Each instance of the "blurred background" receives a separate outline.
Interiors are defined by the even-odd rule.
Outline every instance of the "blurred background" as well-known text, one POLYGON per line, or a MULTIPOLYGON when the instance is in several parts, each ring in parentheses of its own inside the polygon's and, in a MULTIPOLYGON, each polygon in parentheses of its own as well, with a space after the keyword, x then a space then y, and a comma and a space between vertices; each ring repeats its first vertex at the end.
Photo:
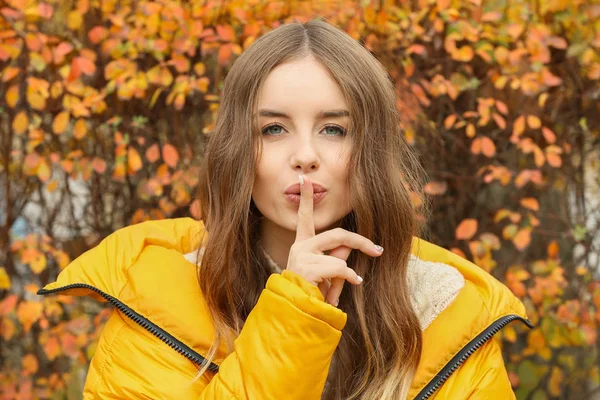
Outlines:
POLYGON ((513 387, 519 399, 588 399, 599 395, 600 251, 600 0, 570 0, 234 1, 3 0, 0 4, 0 399, 80 399, 87 368, 110 309, 89 299, 35 295, 38 289, 54 279, 71 260, 120 227, 147 220, 199 215, 194 199, 200 158, 218 112, 222 81, 236 57, 258 37, 285 22, 325 18, 361 42, 385 65, 395 82, 406 135, 428 172, 427 198, 433 208, 425 237, 471 260, 503 282, 524 302, 535 329, 513 324, 498 333, 513 387))

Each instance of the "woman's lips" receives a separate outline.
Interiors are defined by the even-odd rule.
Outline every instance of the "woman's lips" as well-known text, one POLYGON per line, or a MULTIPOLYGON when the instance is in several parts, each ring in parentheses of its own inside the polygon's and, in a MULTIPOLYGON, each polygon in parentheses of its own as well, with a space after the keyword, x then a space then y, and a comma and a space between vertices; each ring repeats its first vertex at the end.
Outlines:
MULTIPOLYGON (((300 194, 284 194, 284 195, 288 200, 296 205, 299 205, 300 201, 300 194)), ((326 191, 322 192, 318 192, 313 194, 313 204, 317 204, 327 193, 326 191)))

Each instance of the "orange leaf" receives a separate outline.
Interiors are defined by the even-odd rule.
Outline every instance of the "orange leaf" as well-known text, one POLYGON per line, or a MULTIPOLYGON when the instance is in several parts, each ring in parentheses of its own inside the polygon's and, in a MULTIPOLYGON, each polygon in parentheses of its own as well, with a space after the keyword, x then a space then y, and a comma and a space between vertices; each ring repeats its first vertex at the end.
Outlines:
POLYGON ((520 202, 521 205, 526 208, 530 209, 534 211, 538 211, 539 209, 539 204, 538 200, 532 197, 527 197, 529 198, 523 198, 520 202))
POLYGON ((49 360, 51 361, 53 360, 60 355, 60 346, 58 341, 56 337, 52 336, 44 343, 43 348, 49 360))
POLYGON ((129 146, 128 151, 128 174, 131 175, 135 174, 138 171, 142 168, 143 164, 142 160, 139 154, 135 148, 129 146))
POLYGON ((540 118, 534 115, 528 115, 527 118, 527 122, 528 126, 532 129, 539 129, 541 126, 541 122, 540 118))
POLYGON ((480 154, 481 152, 481 139, 479 138, 475 138, 471 144, 470 151, 474 154, 480 154))
POLYGON ((457 118, 456 114, 452 114, 448 116, 447 116, 444 121, 444 127, 447 129, 451 129, 454 125, 457 119, 457 118))
POLYGON ((159 158, 160 154, 160 150, 158 145, 156 144, 151 145, 146 151, 145 155, 147 160, 152 163, 156 162, 159 158))
POLYGON ((559 168, 562 164, 562 160, 560 156, 560 155, 553 153, 546 153, 546 158, 549 165, 555 168, 559 168))
POLYGON ((56 134, 61 134, 65 131, 70 119, 70 115, 68 111, 63 111, 58 114, 55 118, 52 125, 53 132, 56 134))
POLYGON ((227 43, 229 44, 224 44, 219 47, 218 54, 218 65, 222 67, 226 66, 230 63, 232 55, 233 48, 233 44, 227 43))
POLYGON ((217 30, 217 34, 222 41, 230 42, 234 40, 235 36, 236 35, 234 30, 231 25, 217 25, 216 30, 217 30))
POLYGON ((15 117, 13 121, 12 127, 15 133, 19 135, 25 133, 27 129, 29 124, 29 120, 26 111, 20 111, 15 117))
POLYGON ((3 318, 1 319, 0 320, 0 336, 6 341, 8 341, 13 337, 16 332, 15 324, 14 323, 11 319, 7 318, 3 318))
POLYGON ((66 55, 68 55, 73 50, 73 46, 69 43, 64 41, 60 43, 52 50, 53 59, 55 64, 58 65, 62 64, 64 62, 66 55))
POLYGON ((101 41, 105 39, 107 36, 107 31, 105 27, 101 26, 95 26, 95 27, 91 29, 88 33, 88 37, 93 44, 97 44, 101 41))
POLYGON ((527 228, 524 228, 520 230, 517 234, 512 240, 516 248, 521 251, 528 247, 531 241, 531 230, 527 228))
POLYGON ((543 127, 542 129, 542 133, 546 141, 551 144, 556 142, 556 135, 552 130, 547 127, 543 127))
POLYGON ((101 159, 102 158, 95 157, 92 162, 92 166, 95 171, 99 174, 103 174, 106 170, 107 165, 106 164, 105 160, 101 159))
POLYGON ((16 305, 18 301, 18 297, 14 294, 10 294, 4 299, 0 302, 0 316, 5 316, 14 311, 16 305))
POLYGON ((23 357, 22 362, 22 375, 27 376, 35 374, 38 370, 39 366, 37 358, 32 354, 28 354, 23 357))
POLYGON ((19 305, 17 309, 17 318, 21 323, 24 329, 25 333, 29 332, 32 325, 37 322, 42 315, 43 308, 43 304, 39 302, 23 301, 19 305))
POLYGON ((15 85, 10 86, 6 92, 5 97, 6 102, 10 108, 15 108, 18 102, 20 97, 19 92, 19 88, 17 84, 13 84, 15 85))
POLYGON ((481 137, 481 150, 484 155, 489 158, 490 158, 495 154, 496 150, 495 144, 494 143, 489 137, 485 136, 481 137))
POLYGON ((60 336, 60 341, 62 349, 64 354, 73 359, 78 357, 80 353, 76 338, 73 334, 69 333, 65 333, 60 336))
POLYGON ((74 137, 79 140, 81 140, 87 133, 87 127, 86 123, 84 119, 78 119, 74 126, 74 137))
POLYGON ((90 76, 94 74, 96 70, 96 66, 93 61, 87 58, 83 57, 76 57, 73 61, 73 65, 76 65, 81 72, 86 75, 90 76))
POLYGON ((424 192, 427 194, 432 195, 443 195, 447 190, 447 182, 439 182, 433 181, 435 182, 428 182, 424 188, 424 192))
POLYGON ((504 115, 508 115, 508 108, 505 103, 499 100, 496 100, 495 104, 496 108, 500 113, 504 115))
POLYGON ((2 81, 4 82, 8 82, 19 74, 20 70, 19 68, 10 66, 7 66, 4 70, 2 74, 2 81))
POLYGON ((473 219, 464 219, 458 226, 455 233, 457 240, 468 240, 472 238, 476 233, 478 228, 478 224, 477 220, 473 219))
POLYGON ((547 249, 547 253, 549 258, 558 258, 559 252, 559 246, 555 239, 553 241, 549 243, 547 249))
POLYGON ((179 156, 177 151, 173 145, 167 143, 163 146, 162 153, 163 159, 164 161, 169 167, 174 168, 176 167, 179 160, 179 156))
POLYGON ((518 136, 522 135, 524 133, 525 129, 525 118, 522 114, 514 121, 513 130, 513 135, 518 136))
POLYGON ((494 112, 492 115, 492 117, 496 123, 499 128, 503 130, 506 128, 506 120, 499 114, 494 112))
POLYGON ((546 68, 545 68, 541 70, 542 79, 543 83, 547 86, 551 87, 556 86, 558 86, 562 84, 562 79, 554 75, 546 68))

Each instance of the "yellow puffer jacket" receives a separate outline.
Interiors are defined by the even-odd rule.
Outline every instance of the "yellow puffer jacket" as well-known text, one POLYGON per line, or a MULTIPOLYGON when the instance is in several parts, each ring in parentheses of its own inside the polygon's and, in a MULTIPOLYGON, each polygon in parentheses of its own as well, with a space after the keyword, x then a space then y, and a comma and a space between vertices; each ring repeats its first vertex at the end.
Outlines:
MULTIPOLYGON (((289 270, 271 275, 256 305, 248 318, 231 354, 220 351, 211 366, 211 371, 195 382, 191 383, 213 340, 213 326, 196 278, 196 266, 182 256, 199 247, 202 223, 189 218, 145 222, 120 229, 68 265, 59 275, 56 282, 49 284, 39 291, 40 295, 55 294, 86 295, 115 306, 101 336, 87 376, 83 398, 88 399, 273 399, 300 400, 319 399, 325 384, 331 358, 339 342, 346 320, 344 312, 324 302, 320 290, 289 270)), ((425 330, 422 356, 408 398, 466 399, 514 399, 497 341, 492 336, 512 320, 520 320, 528 324, 524 307, 506 287, 478 267, 448 251, 416 238, 412 249, 421 259, 448 264, 461 271, 466 283, 451 304, 443 310, 425 330)))

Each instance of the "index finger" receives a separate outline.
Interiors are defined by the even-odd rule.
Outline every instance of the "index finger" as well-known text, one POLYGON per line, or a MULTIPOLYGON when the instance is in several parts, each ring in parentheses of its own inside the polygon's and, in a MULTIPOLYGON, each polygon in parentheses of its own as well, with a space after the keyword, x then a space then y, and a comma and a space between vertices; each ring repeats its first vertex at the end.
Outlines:
POLYGON ((313 217, 313 186, 311 181, 304 175, 299 175, 300 185, 300 201, 298 213, 296 236, 295 242, 296 241, 304 240, 315 236, 315 231, 313 217), (303 180, 305 184, 301 184, 303 180))

